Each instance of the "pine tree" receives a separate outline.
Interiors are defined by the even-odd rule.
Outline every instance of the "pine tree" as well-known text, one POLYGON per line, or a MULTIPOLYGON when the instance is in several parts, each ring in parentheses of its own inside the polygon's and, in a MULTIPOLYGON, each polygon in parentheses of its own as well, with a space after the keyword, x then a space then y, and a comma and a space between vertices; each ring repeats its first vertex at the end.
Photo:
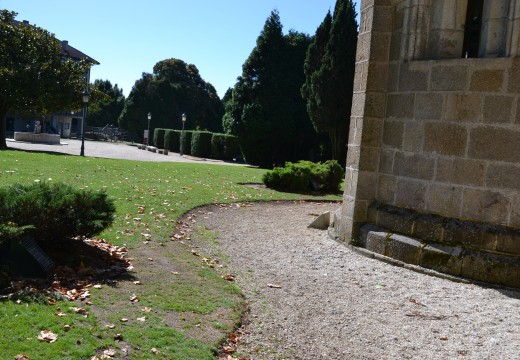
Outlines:
POLYGON ((247 163, 269 168, 275 164, 282 164, 286 161, 293 161, 301 157, 301 147, 297 143, 305 141, 306 129, 312 131, 310 121, 305 111, 305 104, 301 98, 299 90, 304 80, 303 65, 306 50, 311 40, 307 35, 292 31, 284 37, 278 12, 274 10, 266 21, 263 29, 257 40, 256 46, 244 64, 242 76, 237 81, 226 104, 223 124, 226 131, 238 136, 247 163))
POLYGON ((327 133, 331 142, 333 159, 339 159, 344 160, 346 153, 346 145, 348 134, 352 101, 355 58, 357 43, 357 29, 356 14, 352 0, 337 0, 334 11, 328 40, 319 67, 317 65, 317 61, 328 24, 329 13, 317 32, 315 39, 316 45, 308 50, 306 66, 306 84, 302 89, 302 94, 307 101, 307 108, 312 121, 316 129, 320 132, 327 133))

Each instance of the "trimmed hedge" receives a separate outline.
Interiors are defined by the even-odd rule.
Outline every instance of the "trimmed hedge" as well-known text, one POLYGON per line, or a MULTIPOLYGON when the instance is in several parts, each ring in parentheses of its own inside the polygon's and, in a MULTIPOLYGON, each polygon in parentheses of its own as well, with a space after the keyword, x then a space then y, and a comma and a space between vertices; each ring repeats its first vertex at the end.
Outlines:
POLYGON ((95 192, 91 190, 80 190, 66 184, 58 184, 38 183, 30 185, 23 185, 17 184, 4 188, 0 188, 0 244, 4 243, 10 239, 24 235, 28 235, 41 242, 55 242, 82 236, 89 237, 98 234, 111 225, 114 219, 115 207, 113 200, 103 191, 95 192))
POLYGON ((211 141, 213 133, 206 131, 195 131, 192 133, 191 144, 191 155, 197 157, 206 158, 210 157, 211 153, 211 141))
POLYGON ((156 128, 154 131, 153 143, 155 147, 160 149, 164 149, 165 133, 167 129, 161 128, 156 128))
POLYGON ((164 148, 167 149, 172 152, 179 152, 180 150, 180 131, 171 129, 166 129, 164 137, 164 148))
POLYGON ((180 137, 180 146, 182 146, 184 156, 185 155, 191 155, 191 143, 192 135, 193 131, 189 130, 185 130, 183 135, 182 131, 181 130, 180 137))
POLYGON ((238 139, 236 136, 224 134, 213 134, 211 141, 211 155, 213 158, 231 161, 242 157, 242 155, 238 141, 238 139))
POLYGON ((262 179, 264 183, 267 187, 283 191, 302 192, 308 192, 317 191, 329 193, 338 193, 344 177, 344 172, 342 168, 336 160, 329 160, 322 163, 314 163, 310 161, 300 161, 296 163, 287 162, 284 167, 276 167, 272 170, 265 173, 262 179))
MULTIPOLYGON (((229 161, 238 160, 243 160, 243 156, 241 150, 237 137, 232 135, 213 133, 206 131, 200 131, 184 130, 183 154, 200 157, 211 158, 229 161)), ((182 136, 182 130, 164 129, 155 129, 154 136, 154 142, 158 148, 164 148, 174 152, 180 152, 180 147, 182 136), (163 139, 161 143, 161 133, 163 139)))

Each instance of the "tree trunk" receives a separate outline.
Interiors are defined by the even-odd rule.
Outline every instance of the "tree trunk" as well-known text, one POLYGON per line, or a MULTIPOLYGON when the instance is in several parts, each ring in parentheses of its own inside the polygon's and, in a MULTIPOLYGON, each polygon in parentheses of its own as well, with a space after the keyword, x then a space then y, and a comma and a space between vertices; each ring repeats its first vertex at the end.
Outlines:
POLYGON ((337 160, 338 158, 339 153, 338 152, 338 142, 337 135, 336 131, 329 131, 328 133, 331 144, 331 154, 332 160, 337 160))
POLYGON ((0 102, 0 150, 4 150, 7 149, 6 138, 6 118, 8 110, 8 106, 7 105, 0 102))

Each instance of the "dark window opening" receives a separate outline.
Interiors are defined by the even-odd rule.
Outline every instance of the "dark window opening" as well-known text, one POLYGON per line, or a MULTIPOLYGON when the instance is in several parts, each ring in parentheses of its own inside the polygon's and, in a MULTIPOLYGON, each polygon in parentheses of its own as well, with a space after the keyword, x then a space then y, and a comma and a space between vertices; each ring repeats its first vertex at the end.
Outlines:
POLYGON ((478 57, 479 51, 480 40, 482 23, 483 5, 483 0, 468 0, 468 5, 466 19, 464 40, 462 57, 473 58, 478 57))

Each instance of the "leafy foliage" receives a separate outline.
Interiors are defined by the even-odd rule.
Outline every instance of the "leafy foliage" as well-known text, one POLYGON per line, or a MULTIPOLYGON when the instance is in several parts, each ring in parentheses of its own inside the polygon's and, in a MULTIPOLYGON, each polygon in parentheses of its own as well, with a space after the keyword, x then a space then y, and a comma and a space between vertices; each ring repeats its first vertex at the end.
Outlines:
POLYGON ((91 101, 89 104, 88 125, 101 127, 102 126, 116 124, 124 106, 125 98, 123 94, 123 90, 119 88, 117 84, 113 85, 107 80, 96 79, 92 85, 92 90, 96 89, 100 96, 92 97, 91 101))
POLYGON ((210 157, 211 153, 211 145, 212 133, 210 132, 195 131, 192 133, 191 146, 191 155, 198 157, 210 157))
POLYGON ((170 151, 175 152, 179 152, 180 148, 180 131, 171 129, 167 129, 165 130, 164 141, 164 148, 169 150, 170 151))
POLYGON ((187 130, 180 132, 180 148, 182 148, 183 152, 183 154, 187 155, 191 155, 191 144, 193 131, 187 130))
POLYGON ((188 64, 181 60, 172 58, 158 62, 153 69, 153 74, 143 73, 142 78, 136 81, 126 101, 118 121, 120 127, 132 132, 141 134, 143 130, 147 128, 147 115, 150 111, 153 117, 150 124, 152 133, 154 128, 167 128, 180 129, 182 125, 181 114, 185 113, 189 116, 185 124, 187 129, 195 129, 215 131, 222 131, 221 119, 223 114, 223 106, 214 87, 202 79, 196 66, 192 64, 188 64))
POLYGON ((300 161, 297 163, 288 162, 284 167, 277 167, 263 175, 263 181, 266 186, 272 188, 279 190, 297 192, 304 192, 319 191, 329 193, 335 193, 339 192, 340 186, 344 176, 344 172, 342 168, 336 160, 329 160, 323 163, 315 163, 308 161, 300 161))
POLYGON ((165 147, 164 141, 165 139, 165 135, 166 129, 160 128, 156 128, 154 131, 153 142, 154 146, 160 149, 166 148, 165 147))
POLYGON ((302 89, 302 95, 307 103, 307 109, 315 129, 328 134, 332 145, 332 155, 334 159, 344 159, 346 154, 346 145, 352 101, 355 63, 355 56, 357 44, 357 28, 356 15, 352 0, 337 0, 332 19, 329 12, 317 30, 313 42, 309 47, 305 63, 305 83, 302 89))
POLYGON ((76 61, 62 55, 60 42, 49 32, 36 26, 28 25, 15 22, 16 13, 5 10, 0 10, 0 59, 0 149, 6 148, 5 135, 5 122, 7 112, 16 110, 21 111, 29 111, 41 114, 47 114, 51 112, 73 108, 81 108, 81 97, 85 84, 85 77, 90 65, 83 61, 76 61))
POLYGON ((31 185, 24 185, 16 184, 9 187, 0 188, 0 222, 3 236, 0 240, 6 240, 14 235, 29 235, 42 242, 54 242, 81 236, 92 236, 98 234, 112 224, 115 208, 114 204, 104 191, 97 192, 84 190, 78 190, 69 185, 61 184, 36 183, 31 185))
POLYGON ((264 27, 257 40, 256 45, 243 66, 243 72, 231 92, 226 94, 225 114, 223 118, 223 125, 226 132, 238 136, 247 163, 264 167, 271 167, 275 164, 281 164, 288 160, 297 160, 309 157, 309 145, 316 136, 305 109, 305 104, 300 95, 300 88, 304 82, 303 63, 310 39, 307 35, 293 31, 284 36, 282 32, 282 25, 277 11, 273 11, 266 21, 264 27))
POLYGON ((231 160, 239 158, 242 156, 238 140, 235 136, 231 135, 223 134, 213 134, 211 141, 211 154, 213 158, 231 161, 231 160))

